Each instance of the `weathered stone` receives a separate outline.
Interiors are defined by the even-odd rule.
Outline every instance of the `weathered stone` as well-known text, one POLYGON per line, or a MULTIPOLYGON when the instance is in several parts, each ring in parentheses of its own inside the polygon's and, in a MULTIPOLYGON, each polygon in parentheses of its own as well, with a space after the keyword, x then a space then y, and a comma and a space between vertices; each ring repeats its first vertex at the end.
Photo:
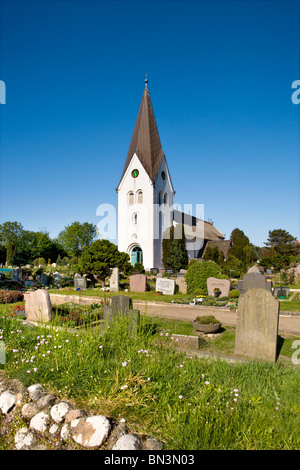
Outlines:
POLYGON ((57 433, 59 429, 59 428, 58 424, 54 423, 49 429, 49 433, 52 435, 58 434, 57 433))
POLYGON ((215 294, 214 288, 215 289, 216 288, 220 290, 220 297, 225 297, 229 295, 230 287, 230 281, 226 279, 220 279, 212 277, 207 278, 207 285, 208 295, 210 296, 214 296, 215 294))
POLYGON ((62 423, 64 420, 67 413, 73 408, 72 405, 67 402, 64 401, 60 401, 60 402, 51 407, 50 414, 52 419, 57 423, 62 423))
POLYGON ((25 299, 25 314, 28 321, 50 322, 54 315, 50 298, 49 291, 42 289, 38 289, 37 291, 26 294, 25 299))
POLYGON ((125 434, 118 439, 116 443, 113 447, 112 450, 126 450, 130 451, 133 450, 141 450, 142 446, 141 445, 141 441, 139 437, 132 434, 125 434))
POLYGON ((248 289, 257 288, 261 288, 266 289, 271 292, 272 290, 272 282, 268 281, 264 275, 260 272, 258 268, 254 267, 250 268, 246 275, 244 275, 242 280, 238 281, 238 285, 237 287, 239 291, 241 294, 245 293, 248 289))
POLYGON ((36 408, 37 406, 38 410, 43 410, 41 409, 47 408, 54 405, 55 402, 57 397, 55 395, 51 394, 46 394, 40 398, 36 403, 36 408))
POLYGON ((44 394, 45 392, 44 387, 40 384, 33 384, 27 388, 27 390, 31 399, 35 401, 36 401, 41 398, 44 394))
POLYGON ((75 442, 85 447, 89 448, 98 447, 102 445, 108 437, 111 427, 109 420, 104 416, 100 415, 97 415, 86 418, 75 419, 71 423, 71 436, 75 442))
POLYGON ((110 282, 110 290, 111 292, 115 292, 119 291, 119 268, 113 268, 111 269, 110 282))
POLYGON ((30 424, 30 428, 36 431, 43 432, 45 432, 49 423, 50 419, 50 416, 42 411, 43 412, 40 412, 31 419, 30 424))
POLYGON ((21 412, 23 417, 28 420, 31 420, 39 411, 35 403, 31 402, 30 403, 26 403, 22 408, 21 412))
POLYGON ((134 274, 136 275, 131 275, 129 279, 130 285, 130 291, 133 292, 144 292, 146 291, 147 283, 147 279, 146 275, 142 274, 134 274))
POLYGON ((60 434, 61 439, 66 440, 68 440, 70 436, 70 427, 69 423, 66 423, 62 426, 60 434))
POLYGON ((146 438, 143 447, 144 450, 162 450, 163 448, 163 443, 160 441, 154 438, 146 438))
POLYGON ((127 429, 125 422, 119 422, 113 429, 110 434, 107 441, 106 446, 107 449, 110 450, 119 438, 125 434, 127 429))
POLYGON ((16 402, 16 394, 10 390, 7 390, 1 394, 0 399, 0 409, 3 414, 7 414, 14 406, 16 402))
POLYGON ((174 338, 175 345, 183 349, 199 349, 201 345, 207 343, 204 339, 199 336, 184 335, 176 334, 172 334, 173 340, 174 338))
POLYGON ((69 423, 74 420, 77 419, 87 417, 86 411, 78 409, 73 409, 69 411, 68 411, 66 415, 65 416, 65 423, 69 423))
POLYGON ((175 282, 178 287, 178 291, 183 294, 186 294, 187 292, 187 284, 183 276, 177 276, 175 282))
POLYGON ((87 287, 87 280, 85 276, 80 276, 79 274, 75 274, 74 277, 74 288, 77 289, 86 289, 87 287))
POLYGON ((235 354, 275 362, 277 357, 277 344, 279 316, 279 301, 275 299, 271 292, 265 289, 259 288, 251 288, 239 297, 235 345, 235 354))
POLYGON ((25 426, 18 430, 15 435, 14 439, 15 445, 15 449, 18 450, 30 450, 33 446, 37 445, 37 442, 33 433, 25 426))

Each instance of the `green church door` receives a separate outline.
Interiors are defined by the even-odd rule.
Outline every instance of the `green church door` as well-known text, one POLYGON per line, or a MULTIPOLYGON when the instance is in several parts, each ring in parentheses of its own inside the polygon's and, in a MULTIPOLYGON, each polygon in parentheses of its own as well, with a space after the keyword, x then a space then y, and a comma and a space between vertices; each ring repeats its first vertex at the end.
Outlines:
POLYGON ((142 249, 139 247, 134 247, 131 252, 131 263, 133 267, 137 262, 138 262, 142 264, 142 249))

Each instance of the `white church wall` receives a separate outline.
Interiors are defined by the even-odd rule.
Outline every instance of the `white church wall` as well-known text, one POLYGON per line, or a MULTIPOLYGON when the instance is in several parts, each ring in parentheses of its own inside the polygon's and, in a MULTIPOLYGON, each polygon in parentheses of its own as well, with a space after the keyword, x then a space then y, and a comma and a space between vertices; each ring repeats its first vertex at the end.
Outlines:
POLYGON ((153 184, 136 154, 135 153, 118 188, 118 247, 119 251, 127 252, 130 256, 131 249, 135 246, 140 246, 143 252, 143 262, 145 269, 149 269, 153 267, 153 258, 154 254, 153 239, 153 211, 154 193, 153 184), (138 204, 138 192, 140 189, 143 193, 142 197, 143 202, 138 204), (135 178, 131 177, 133 169, 138 169, 139 175, 135 178), (129 205, 129 192, 133 191, 133 203, 129 205))

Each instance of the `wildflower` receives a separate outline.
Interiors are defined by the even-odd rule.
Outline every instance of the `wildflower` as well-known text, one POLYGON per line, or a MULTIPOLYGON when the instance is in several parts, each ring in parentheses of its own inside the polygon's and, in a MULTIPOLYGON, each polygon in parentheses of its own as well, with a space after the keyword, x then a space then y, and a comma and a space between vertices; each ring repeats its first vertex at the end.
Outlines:
POLYGON ((205 381, 205 384, 208 385, 211 383, 209 381, 205 381))
POLYGON ((100 344, 99 349, 102 349, 103 347, 103 345, 101 345, 100 344))
POLYGON ((178 397, 180 400, 184 398, 183 397, 182 395, 178 395, 180 396, 178 397))
POLYGON ((122 364, 123 367, 126 367, 127 365, 127 361, 124 361, 122 364))

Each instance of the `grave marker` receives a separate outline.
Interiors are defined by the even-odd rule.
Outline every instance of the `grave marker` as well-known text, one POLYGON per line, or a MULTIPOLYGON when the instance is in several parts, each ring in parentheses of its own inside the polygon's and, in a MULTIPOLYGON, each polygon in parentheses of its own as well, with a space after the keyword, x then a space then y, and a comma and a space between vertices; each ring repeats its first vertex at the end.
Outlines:
POLYGON ((156 283, 156 291, 159 291, 166 295, 174 295, 175 289, 175 281, 170 279, 162 278, 157 278, 156 283))
POLYGON ((119 290, 119 268, 116 267, 111 269, 110 282, 110 291, 113 292, 118 292, 119 290))
POLYGON ((250 357, 254 359, 256 358, 268 361, 275 362, 277 357, 277 345, 279 314, 279 301, 275 299, 271 292, 263 288, 251 288, 239 297, 235 347, 235 354, 250 357))
POLYGON ((207 280, 207 285, 208 295, 210 296, 214 296, 215 294, 214 289, 220 289, 220 297, 225 297, 229 296, 230 286, 230 281, 226 279, 218 279, 213 277, 209 277, 207 280))
POLYGON ((39 289, 36 291, 25 295, 25 312, 26 320, 31 321, 36 321, 47 322, 51 320, 54 315, 50 298, 49 292, 43 289, 39 289))
POLYGON ((77 289, 86 289, 87 287, 87 281, 85 277, 83 276, 78 275, 80 274, 75 274, 74 279, 74 288, 77 289))
POLYGON ((136 274, 129 277, 130 284, 130 291, 135 292, 145 292, 146 290, 147 279, 146 275, 142 274, 136 274))

